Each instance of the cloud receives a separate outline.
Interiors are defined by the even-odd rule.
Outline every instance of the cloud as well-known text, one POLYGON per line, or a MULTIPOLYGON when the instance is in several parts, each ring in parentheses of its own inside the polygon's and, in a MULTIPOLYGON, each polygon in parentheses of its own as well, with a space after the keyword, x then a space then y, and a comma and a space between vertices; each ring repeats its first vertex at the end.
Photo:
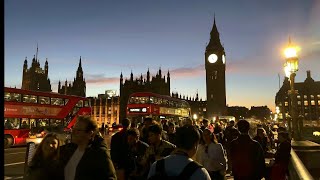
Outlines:
POLYGON ((119 79, 120 81, 119 77, 99 77, 101 78, 90 79, 86 79, 86 83, 89 84, 103 84, 101 83, 110 84, 114 84, 119 83, 119 79))
POLYGON ((187 67, 177 68, 170 71, 171 77, 180 78, 185 78, 196 77, 200 77, 205 75, 205 69, 204 64, 193 67, 187 67))
MULTIPOLYGON (((105 75, 103 74, 89 74, 84 77, 87 84, 115 84, 119 83, 119 77, 105 77, 105 75)), ((53 80, 52 83, 52 87, 57 87, 58 85, 59 80, 53 80)), ((72 81, 70 80, 68 80, 68 84, 73 81, 73 78, 72 81)), ((61 81, 61 84, 64 85, 64 82, 66 81, 61 81)))
POLYGON ((119 83, 119 77, 105 77, 105 74, 88 74, 85 78, 87 84, 114 84, 119 83))

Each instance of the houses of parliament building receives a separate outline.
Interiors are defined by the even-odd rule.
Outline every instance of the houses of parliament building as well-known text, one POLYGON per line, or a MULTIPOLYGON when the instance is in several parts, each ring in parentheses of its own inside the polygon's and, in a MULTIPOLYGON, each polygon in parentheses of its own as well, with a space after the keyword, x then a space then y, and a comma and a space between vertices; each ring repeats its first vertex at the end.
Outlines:
MULTIPOLYGON (((23 66, 22 84, 21 89, 38 91, 51 92, 52 92, 51 83, 48 74, 49 66, 47 58, 43 69, 40 66, 40 61, 38 58, 38 46, 37 48, 37 52, 33 59, 32 60, 31 66, 32 67, 28 68, 28 63, 27 58, 25 58, 23 66)), ((80 56, 79 65, 76 73, 76 77, 75 77, 73 82, 68 84, 67 80, 66 80, 64 85, 61 86, 61 82, 59 80, 58 89, 58 93, 62 94, 82 96, 82 97, 86 97, 86 84, 85 80, 83 76, 83 73, 81 61, 81 57, 80 56)))

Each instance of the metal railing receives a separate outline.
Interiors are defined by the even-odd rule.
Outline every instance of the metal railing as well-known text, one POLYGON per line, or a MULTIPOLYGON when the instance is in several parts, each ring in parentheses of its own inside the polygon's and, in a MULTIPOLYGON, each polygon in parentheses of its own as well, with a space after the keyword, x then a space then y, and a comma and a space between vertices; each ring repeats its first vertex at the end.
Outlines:
POLYGON ((310 174, 309 172, 304 165, 298 156, 292 148, 291 151, 291 159, 289 165, 289 180, 314 180, 314 179, 310 174))

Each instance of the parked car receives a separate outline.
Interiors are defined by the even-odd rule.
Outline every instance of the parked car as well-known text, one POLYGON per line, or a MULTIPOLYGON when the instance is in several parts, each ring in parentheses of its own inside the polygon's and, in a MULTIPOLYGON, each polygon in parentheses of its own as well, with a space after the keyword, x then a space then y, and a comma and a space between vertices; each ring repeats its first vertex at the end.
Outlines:
POLYGON ((117 125, 116 125, 109 127, 107 131, 108 135, 112 135, 117 132, 121 131, 123 128, 124 127, 120 124, 119 124, 117 125))

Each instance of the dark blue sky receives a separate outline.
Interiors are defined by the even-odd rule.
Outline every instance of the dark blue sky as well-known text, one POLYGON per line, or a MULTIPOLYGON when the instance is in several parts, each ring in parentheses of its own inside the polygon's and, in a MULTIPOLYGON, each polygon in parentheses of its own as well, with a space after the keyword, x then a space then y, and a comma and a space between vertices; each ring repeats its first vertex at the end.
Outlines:
POLYGON ((284 74, 283 69, 284 60, 282 50, 288 42, 289 34, 295 44, 301 46, 300 59, 300 68, 297 74, 297 81, 303 81, 306 77, 306 71, 311 70, 312 77, 316 80, 320 81, 320 1, 314 0, 277 0, 267 1, 245 0, 238 1, 188 0, 147 0, 125 1, 97 0, 70 0, 66 1, 34 0, 23 1, 13 0, 5 0, 5 86, 21 88, 23 60, 27 57, 29 67, 32 58, 36 52, 37 42, 39 46, 39 52, 38 56, 42 67, 47 57, 49 64, 49 77, 52 83, 53 92, 57 90, 58 81, 73 80, 81 55, 84 73, 87 83, 87 96, 94 96, 108 89, 113 89, 119 91, 119 76, 122 71, 125 78, 129 76, 132 69, 134 76, 144 75, 149 67, 152 75, 155 75, 159 68, 164 72, 171 71, 171 91, 177 91, 185 95, 194 96, 198 89, 200 97, 206 98, 204 59, 205 46, 209 39, 213 22, 214 14, 222 43, 226 51, 227 67, 226 77, 227 97, 227 104, 247 106, 256 105, 267 105, 274 110, 274 96, 278 89, 278 73, 280 73, 282 83, 284 74))

